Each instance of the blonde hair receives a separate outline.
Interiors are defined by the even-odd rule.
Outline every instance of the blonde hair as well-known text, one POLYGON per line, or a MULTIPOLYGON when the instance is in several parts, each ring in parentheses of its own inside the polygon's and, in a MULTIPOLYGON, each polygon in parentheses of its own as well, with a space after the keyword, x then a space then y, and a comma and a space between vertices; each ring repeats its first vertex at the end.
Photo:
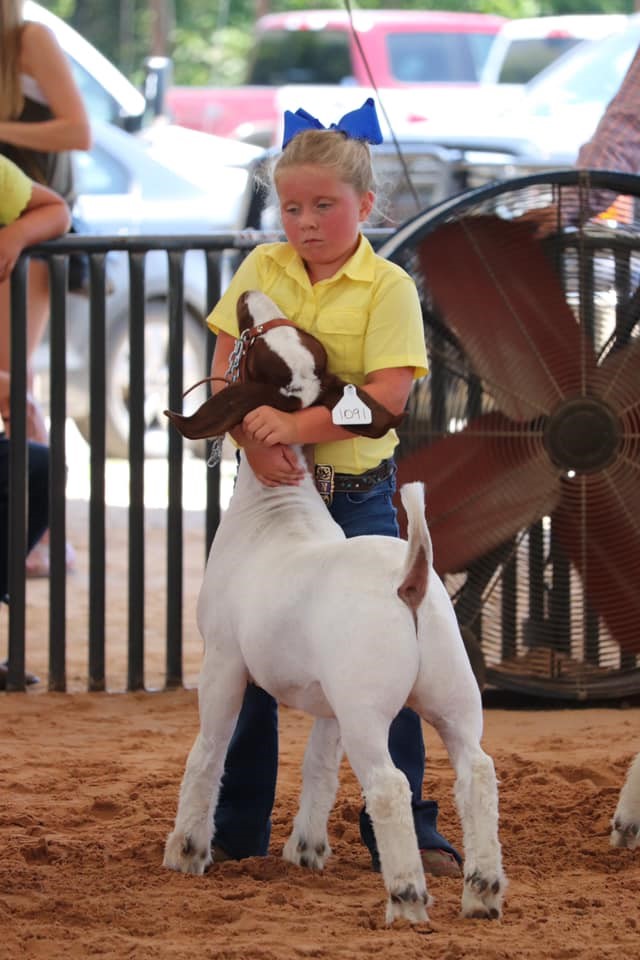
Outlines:
POLYGON ((0 120, 4 121, 17 118, 22 111, 24 104, 24 98, 22 92, 19 67, 22 33, 24 23, 23 14, 23 0, 0 0, 0 36, 2 44, 0 56, 0 120))
POLYGON ((276 186, 279 173, 290 168, 303 165, 318 165, 330 169, 340 181, 349 185, 360 195, 370 191, 375 191, 375 180, 369 148, 365 142, 348 137, 339 131, 331 130, 304 130, 292 138, 274 163, 272 170, 272 177, 276 186))

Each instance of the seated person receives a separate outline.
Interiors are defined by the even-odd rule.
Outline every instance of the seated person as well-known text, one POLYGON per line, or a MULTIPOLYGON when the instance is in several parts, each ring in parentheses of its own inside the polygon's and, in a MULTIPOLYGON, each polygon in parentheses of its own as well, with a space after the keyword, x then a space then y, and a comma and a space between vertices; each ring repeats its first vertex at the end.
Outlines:
MULTIPOLYGON (((63 200, 50 189, 32 182, 17 166, 0 154, 0 283, 7 281, 20 254, 25 247, 55 237, 67 231, 70 221, 69 211, 63 200)), ((39 541, 48 526, 48 497, 49 451, 47 446, 29 440, 28 449, 28 550, 39 541)), ((9 460, 9 442, 5 432, 0 437, 0 601, 7 602, 8 578, 9 460)), ((10 388, 9 371, 0 370, 0 412, 5 420, 9 420, 10 388)), ((30 394, 27 401, 28 434, 33 426, 33 420, 41 414, 30 394)), ((0 689, 6 687, 7 661, 0 663, 0 689)), ((37 682, 37 678, 28 673, 25 677, 27 683, 37 682)), ((0 322, 9 323, 10 317, 1 317, 0 322)))

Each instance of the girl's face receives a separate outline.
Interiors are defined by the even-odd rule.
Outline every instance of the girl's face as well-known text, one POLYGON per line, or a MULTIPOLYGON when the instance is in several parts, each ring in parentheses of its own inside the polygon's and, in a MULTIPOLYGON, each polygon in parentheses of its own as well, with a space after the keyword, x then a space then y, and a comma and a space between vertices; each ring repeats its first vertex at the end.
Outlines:
POLYGON ((373 206, 374 196, 371 192, 360 194, 350 185, 337 178, 335 174, 325 166, 310 164, 286 168, 278 172, 276 183, 284 231, 288 240, 305 263, 312 283, 331 277, 348 260, 358 245, 360 223, 366 220, 373 206))

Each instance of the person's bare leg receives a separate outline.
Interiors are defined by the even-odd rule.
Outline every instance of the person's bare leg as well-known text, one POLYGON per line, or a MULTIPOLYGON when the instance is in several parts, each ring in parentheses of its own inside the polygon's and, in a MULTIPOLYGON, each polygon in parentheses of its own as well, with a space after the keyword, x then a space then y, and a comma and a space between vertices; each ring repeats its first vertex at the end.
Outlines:
MULTIPOLYGON (((48 266, 44 261, 32 260, 29 268, 27 318, 27 377, 29 393, 33 396, 33 374, 32 363, 34 355, 44 335, 49 318, 50 307, 48 266)), ((28 438, 43 443, 48 443, 48 432, 41 410, 39 417, 34 416, 30 418, 28 429, 28 438)), ((35 408, 39 410, 38 405, 34 401, 35 408)))
MULTIPOLYGON (((32 261, 29 265, 27 319, 27 380, 29 395, 29 403, 27 423, 27 437, 42 443, 48 443, 48 433, 43 415, 33 396, 33 373, 31 366, 33 356, 44 335, 49 315, 49 286, 47 265, 41 261, 32 261)), ((11 365, 10 340, 10 279, 0 283, 0 370, 10 373, 11 365)), ((10 434, 10 413, 8 398, 0 410, 6 433, 10 434)))

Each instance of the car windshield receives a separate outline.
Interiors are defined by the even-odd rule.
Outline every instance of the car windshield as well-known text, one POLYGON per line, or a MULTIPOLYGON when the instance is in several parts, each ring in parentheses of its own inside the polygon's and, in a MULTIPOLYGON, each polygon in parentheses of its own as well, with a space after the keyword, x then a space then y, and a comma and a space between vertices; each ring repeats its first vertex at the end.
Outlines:
POLYGON ((488 33, 425 32, 391 33, 386 40, 389 56, 391 74, 398 80, 409 83, 448 82, 477 82, 494 36, 488 33))
POLYGON ((247 83, 257 85, 316 84, 340 84, 348 81, 351 74, 350 41, 347 32, 330 30, 316 31, 273 30, 265 32, 258 37, 253 61, 250 67, 247 83))
POLYGON ((546 37, 528 37, 514 40, 510 45, 499 73, 498 82, 505 83, 524 84, 564 53, 580 42, 578 38, 569 36, 550 36, 546 37))
MULTIPOLYGON (((283 29, 266 31, 258 37, 253 61, 249 68, 248 83, 260 85, 313 84, 341 84, 353 82, 349 33, 341 30, 321 30, 292 31, 283 29)), ((397 81, 410 83, 441 82, 477 82, 495 34, 487 32, 397 31, 389 34, 386 39, 391 74, 397 81)))
POLYGON ((596 106, 601 114, 617 91, 640 42, 640 22, 637 21, 625 31, 597 41, 586 41, 575 47, 530 82, 526 87, 523 95, 525 99, 518 104, 518 111, 534 116, 550 116, 571 106, 596 106))

